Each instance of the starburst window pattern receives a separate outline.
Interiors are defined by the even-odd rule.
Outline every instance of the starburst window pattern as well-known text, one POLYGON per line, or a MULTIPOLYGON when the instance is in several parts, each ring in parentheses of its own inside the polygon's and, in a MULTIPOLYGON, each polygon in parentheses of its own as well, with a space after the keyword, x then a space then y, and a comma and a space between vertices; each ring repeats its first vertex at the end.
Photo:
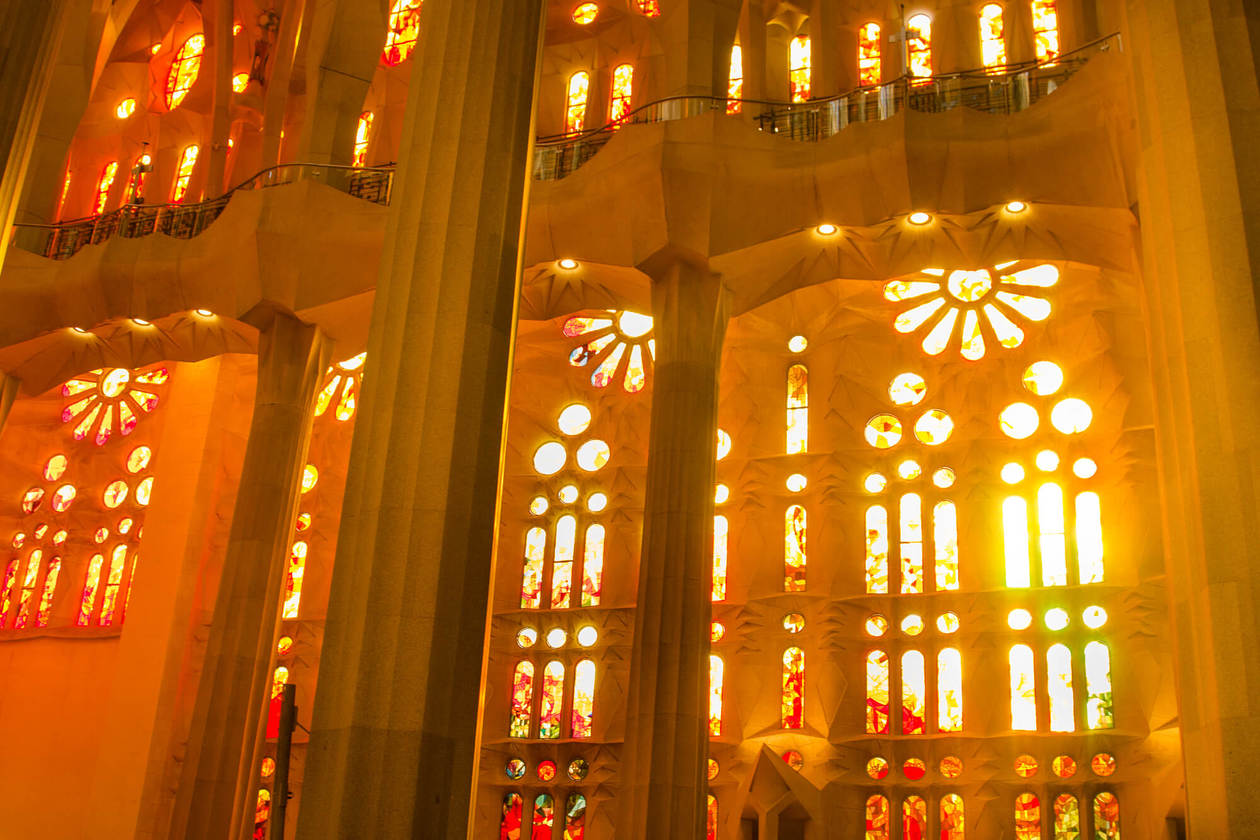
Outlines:
POLYGON ((97 446, 103 446, 116 431, 124 436, 130 435, 144 415, 151 413, 158 406, 159 398, 157 390, 167 382, 169 375, 164 367, 136 373, 122 368, 92 370, 88 375, 69 380, 62 387, 63 396, 71 400, 62 413, 62 423, 73 424, 73 435, 76 440, 93 439, 97 446))
POLYGON ((362 380, 362 370, 366 360, 366 353, 361 353, 351 358, 336 364, 329 368, 325 375, 326 383, 318 395, 315 408, 315 417, 323 416, 335 400, 336 404, 334 415, 338 421, 344 422, 353 418, 357 405, 357 396, 362 380))
POLYGON ((575 72, 570 78, 567 89, 565 113, 565 134, 579 134, 584 129, 589 91, 590 74, 584 71, 575 72))
POLYGON ((1013 315, 1037 322, 1044 321, 1052 313, 1050 300, 1029 294, 1030 290, 1047 289, 1058 283, 1059 273, 1054 266, 1046 264, 1010 272, 1015 263, 1006 263, 991 269, 945 271, 941 269, 925 269, 919 278, 910 281, 894 280, 885 285, 884 296, 894 302, 912 301, 914 305, 897 316, 893 326, 899 333, 910 334, 927 327, 921 346, 928 355, 939 355, 953 343, 960 314, 963 322, 958 337, 961 357, 970 361, 984 358, 987 339, 1006 349, 1021 346, 1025 333, 1012 319, 1013 315))
POLYGON ((361 113, 357 124, 355 144, 354 143, 352 165, 356 167, 362 167, 366 165, 367 153, 371 136, 371 130, 375 115, 370 111, 365 111, 361 113))
POLYGON ((564 335, 581 339, 581 343, 570 352, 569 359, 571 365, 581 367, 593 364, 591 383, 598 388, 604 388, 620 376, 625 392, 636 393, 643 390, 647 382, 649 363, 655 359, 655 341, 651 336, 653 328, 653 318, 627 310, 609 310, 606 314, 591 316, 575 316, 568 319, 563 327, 564 335))
POLYGON ((110 161, 103 169, 97 188, 93 211, 94 215, 100 215, 105 212, 108 203, 109 193, 118 171, 118 161, 110 161))
POLYGON ((858 56, 859 84, 863 86, 879 85, 882 78, 881 53, 881 28, 879 24, 874 22, 868 22, 859 29, 859 52, 858 56))
POLYGON ((1060 48, 1057 13, 1057 0, 1032 0, 1031 4, 1037 60, 1043 62, 1051 61, 1059 55, 1060 48))
POLYGON ((805 102, 810 99, 811 85, 811 43, 809 38, 805 36, 798 36, 791 41, 790 48, 790 72, 789 76, 791 97, 791 101, 795 103, 805 102))
POLYGON ((205 44, 204 34, 198 33, 187 39, 178 51, 167 75, 165 90, 165 102, 168 109, 173 110, 179 106, 197 80, 202 60, 205 44))
POLYGON ((909 68, 909 75, 916 77, 928 77, 932 76, 931 32, 932 22, 930 17, 925 14, 916 14, 906 22, 906 37, 909 68))
POLYGON ((732 46, 728 79, 728 99, 725 112, 729 115, 742 113, 743 76, 742 47, 737 43, 732 46))
POLYGON ((408 59, 416 47, 420 31, 420 20, 422 0, 397 0, 390 11, 386 41, 381 59, 388 65, 393 66, 400 64, 408 59))
POLYGON ((634 66, 628 63, 619 65, 613 71, 609 117, 609 122, 617 126, 630 114, 633 91, 634 66))
POLYGON ((1006 64, 1006 53, 1004 35, 1003 8, 995 3, 990 3, 981 8, 979 20, 982 58, 983 66, 992 73, 1006 64))
POLYGON ((195 145, 189 145, 182 151, 171 195, 171 203, 178 204, 186 197, 189 185, 199 154, 199 147, 195 145))

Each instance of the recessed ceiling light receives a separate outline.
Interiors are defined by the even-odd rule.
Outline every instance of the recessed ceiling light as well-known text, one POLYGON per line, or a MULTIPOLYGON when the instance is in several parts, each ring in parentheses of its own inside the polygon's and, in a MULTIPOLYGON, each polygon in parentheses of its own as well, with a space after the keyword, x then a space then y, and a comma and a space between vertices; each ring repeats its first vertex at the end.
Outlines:
POLYGON ((932 221, 932 216, 926 212, 920 211, 909 214, 908 220, 910 223, 919 226, 926 225, 932 221))
POLYGON ((579 264, 576 260, 569 258, 564 258, 559 260, 557 264, 561 269, 568 270, 573 270, 578 268, 579 264))
POLYGON ((824 236, 830 236, 836 234, 838 231, 838 227, 832 224, 821 224, 816 229, 817 233, 824 236))
POLYGON ((1007 212, 1013 214, 1018 214, 1024 212, 1028 207, 1027 203, 1017 200, 1006 203, 1005 208, 1007 212))

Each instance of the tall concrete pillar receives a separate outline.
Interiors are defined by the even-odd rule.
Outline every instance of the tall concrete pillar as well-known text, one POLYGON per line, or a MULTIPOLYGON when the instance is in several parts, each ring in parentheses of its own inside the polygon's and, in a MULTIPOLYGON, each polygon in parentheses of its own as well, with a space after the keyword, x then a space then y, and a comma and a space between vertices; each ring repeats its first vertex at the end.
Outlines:
POLYGON ((254 774, 254 751, 263 727, 269 684, 268 670, 279 617, 283 573, 305 465, 318 386, 329 361, 331 342, 320 330, 283 313, 270 313, 259 319, 260 335, 257 390, 247 447, 194 710, 187 753, 180 788, 187 794, 174 819, 171 836, 200 840, 219 840, 241 836, 254 774))
POLYGON ((728 297, 718 277, 702 267, 674 261, 666 266, 646 268, 654 279, 652 301, 657 348, 639 578, 625 742, 622 754, 619 839, 703 838, 706 809, 708 691, 715 466, 719 362, 728 316, 728 297))
POLYGON ((399 168, 387 228, 368 346, 369 372, 354 436, 298 828, 300 838, 411 838, 452 840, 469 836, 471 792, 477 763, 482 677, 508 376, 519 287, 519 261, 544 10, 544 0, 426 0, 413 78, 403 125, 399 168))
POLYGON ((734 42, 739 20, 741 0, 686 0, 663 6, 661 34, 665 59, 666 83, 664 92, 665 96, 722 96, 726 91, 730 65, 730 50, 734 42))
POLYGON ((235 37, 232 31, 234 23, 234 3, 230 0, 221 0, 202 5, 204 27, 210 59, 208 68, 212 76, 212 102, 209 136, 205 138, 205 147, 209 149, 206 180, 202 195, 204 199, 218 198, 226 191, 225 172, 227 162, 230 107, 233 95, 232 83, 235 37))

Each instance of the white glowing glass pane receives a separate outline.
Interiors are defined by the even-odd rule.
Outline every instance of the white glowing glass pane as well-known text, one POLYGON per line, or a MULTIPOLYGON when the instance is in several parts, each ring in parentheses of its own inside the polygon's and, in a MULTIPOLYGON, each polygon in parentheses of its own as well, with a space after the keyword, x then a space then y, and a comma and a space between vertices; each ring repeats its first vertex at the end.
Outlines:
POLYGON ((1009 497, 1003 501, 1003 526, 1006 585, 1013 588, 1025 588, 1031 586, 1031 560, 1029 544, 1028 512, 1026 501, 1020 497, 1009 497))
POLYGON ((1035 731, 1037 727, 1034 660, 1032 649, 1026 645, 1017 645, 1012 647, 1009 655, 1011 711, 1012 729, 1019 731, 1035 731))
POLYGON ((985 356, 985 345, 979 322, 979 316, 976 310, 967 310, 964 316, 961 338, 961 356, 970 361, 977 361, 985 356))
POLYGON ((602 511, 606 508, 608 501, 607 495, 603 493, 597 492, 588 497, 587 503, 587 507, 590 512, 598 513, 602 511))
POLYGON ((886 509, 882 506, 871 506, 866 512, 866 592, 870 594, 884 594, 888 592, 888 519, 886 509))
POLYGON ((1075 713, 1070 650, 1064 645, 1056 643, 1047 652, 1047 690, 1050 706, 1050 730, 1056 732, 1070 732, 1075 730, 1075 713))
POLYGON ((866 476, 863 483, 864 489, 868 492, 874 494, 880 493, 887 487, 888 481, 886 477, 879 473, 871 473, 866 476))
POLYGON ((952 732, 961 731, 963 727, 963 695, 961 655, 957 649, 945 648, 938 653, 938 729, 942 732, 952 732))
POLYGON ((1015 272, 1008 277, 1002 277, 1004 281, 1019 285, 1046 288, 1056 285, 1059 279, 1059 271, 1054 265, 1044 264, 1035 267, 1015 272))
POLYGON ((1032 321, 1042 321, 1049 317, 1052 309, 1051 304, 1045 299, 1012 293, 1007 291, 998 291, 995 296, 997 300, 1007 305, 1026 318, 1032 321))
POLYGON ((867 443, 878 449, 886 449, 896 445, 901 439, 903 431, 901 421, 892 415, 882 414, 870 419, 865 428, 864 435, 867 443))
POLYGON ((1086 726, 1092 730, 1114 728, 1113 700, 1109 649, 1105 644, 1095 641, 1085 645, 1085 669, 1087 694, 1086 707, 1086 726))
POLYGON ((1078 478, 1085 479, 1093 478, 1097 471, 1097 464, 1092 459, 1086 458, 1081 458, 1074 462, 1072 468, 1073 472, 1078 478))
POLYGON ((894 322, 894 328, 901 333, 909 333, 915 331, 921 326, 936 312, 945 304, 945 299, 940 296, 898 315, 894 322))
POLYGON ((1000 475, 1002 480, 1008 484, 1019 484, 1025 477, 1025 469, 1019 464, 1011 462, 1004 465, 1001 470, 1000 475))
POLYGON ((534 469, 541 475, 553 475, 563 468, 567 460, 567 452, 564 446, 557 442, 553 441, 545 443, 536 450, 533 460, 534 469))
POLYGON ((1048 361, 1038 361, 1029 366, 1024 372, 1022 381, 1025 388, 1030 392, 1039 396, 1046 396, 1056 393, 1062 386, 1064 382, 1064 375, 1062 369, 1055 363, 1048 361))
POLYGON ((938 355, 946 349, 952 336, 959 312, 957 308, 951 308, 929 332, 924 338, 921 344, 923 351, 930 355, 938 355))
POLYGON ((731 452, 732 442, 730 435, 720 428, 717 433, 717 452, 716 457, 718 461, 723 460, 731 452))
POLYGON ((911 493, 902 496, 900 502, 900 518, 901 594, 921 593, 924 591, 923 570, 923 542, 922 503, 919 495, 911 493))
POLYGON ((957 590, 959 586, 959 564, 957 522, 955 505, 949 501, 943 501, 936 504, 933 509, 936 590, 957 590))
POLYGON ((1092 411, 1087 403, 1082 400, 1074 398, 1070 398, 1057 403, 1051 411, 1051 423, 1059 431, 1064 434, 1076 434, 1085 431, 1090 425, 1092 421, 1092 411))
POLYGON ((1039 487, 1037 500, 1039 539, 1043 584, 1047 586, 1067 586, 1067 571, 1064 502, 1062 489, 1056 484, 1049 483, 1039 487))
POLYGON ((574 404, 566 407, 560 414, 558 420, 558 426, 561 432, 567 435, 574 435, 579 434, 587 429, 591 423, 592 413, 586 405, 574 404))
POLYGON ((932 479, 934 485, 939 488, 944 489, 952 487, 955 482, 956 478, 954 470, 947 467, 936 470, 933 474, 932 479))
POLYGON ((1075 508, 1076 520, 1076 539, 1080 579, 1080 583, 1101 583, 1104 579, 1104 561, 1103 538, 1099 495, 1093 492, 1085 492, 1077 495, 1075 508))
POLYGON ((985 303, 982 309, 1001 346, 1008 350, 1021 345, 1024 338, 1024 332, 992 303, 985 303))
POLYGON ((1011 611, 1008 615, 1007 622, 1009 627, 1014 630, 1024 630, 1031 626, 1032 618, 1030 611, 1022 608, 1018 608, 1011 611))
POLYGON ((590 440, 580 446, 576 454, 576 460, 579 467, 584 470, 590 472, 597 471, 607 464, 610 456, 610 449, 607 443, 601 440, 590 440))
POLYGON ((902 734, 922 734, 926 727, 926 681, 924 656, 921 652, 912 650, 903 654, 901 663, 902 679, 902 734))
POLYGON ((1025 439, 1031 436, 1037 429, 1039 425, 1039 417, 1035 408, 1027 403, 1017 402, 1005 407, 999 416, 999 422, 1002 432, 1009 437, 1016 439, 1025 439))
POLYGON ((917 405, 925 397, 927 388, 924 378, 918 374, 910 373, 902 373, 894 377, 889 386, 888 393, 891 400, 895 405, 902 406, 917 405))

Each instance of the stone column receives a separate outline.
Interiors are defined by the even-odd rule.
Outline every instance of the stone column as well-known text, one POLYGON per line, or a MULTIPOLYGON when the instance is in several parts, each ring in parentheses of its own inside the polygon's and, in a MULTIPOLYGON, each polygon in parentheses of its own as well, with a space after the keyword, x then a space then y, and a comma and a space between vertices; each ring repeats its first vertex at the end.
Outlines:
POLYGON ((206 179, 201 198, 212 199, 221 196, 226 191, 225 172, 228 150, 227 144, 230 126, 229 118, 231 102, 234 95, 232 84, 235 37, 232 32, 234 21, 234 3, 230 0, 221 0, 203 5, 203 21, 210 58, 209 69, 212 74, 212 101, 211 118, 205 144, 209 151, 206 179))
POLYGON ((254 747, 262 726, 269 685, 268 669, 279 616, 283 573, 310 435, 315 398, 330 355, 330 341, 320 330, 283 313, 266 313, 260 320, 258 382, 250 433, 200 681, 180 787, 188 800, 175 816, 172 837, 213 840, 240 836, 253 774, 254 747))
POLYGON ((16 399, 20 384, 19 380, 7 374, 3 374, 0 378, 0 432, 2 432, 13 404, 16 399))
MULTIPOLYGON (((850 61, 849 53, 841 51, 839 42, 838 4, 830 0, 813 0, 810 10, 808 33, 811 40, 811 98, 816 99, 839 94, 842 90, 839 80, 843 74, 842 68, 850 61)), ((856 49, 852 61, 856 61, 856 49)))
POLYGON ((369 370, 353 443, 298 825, 300 838, 466 838, 469 832, 471 792, 477 764, 482 678, 508 376, 519 287, 519 261, 544 10, 543 0, 426 0, 413 77, 402 132, 400 163, 387 227, 368 347, 369 370))
POLYGON ((741 0, 686 0, 663 5, 661 33, 666 74, 665 96, 691 95, 720 96, 725 94, 729 77, 730 54, 739 22, 741 0))
POLYGON ((704 267, 675 262, 659 268, 646 267, 654 279, 652 299, 657 349, 634 641, 622 764, 618 839, 703 838, 706 810, 708 692, 715 467, 719 360, 728 316, 728 297, 718 277, 704 267))

